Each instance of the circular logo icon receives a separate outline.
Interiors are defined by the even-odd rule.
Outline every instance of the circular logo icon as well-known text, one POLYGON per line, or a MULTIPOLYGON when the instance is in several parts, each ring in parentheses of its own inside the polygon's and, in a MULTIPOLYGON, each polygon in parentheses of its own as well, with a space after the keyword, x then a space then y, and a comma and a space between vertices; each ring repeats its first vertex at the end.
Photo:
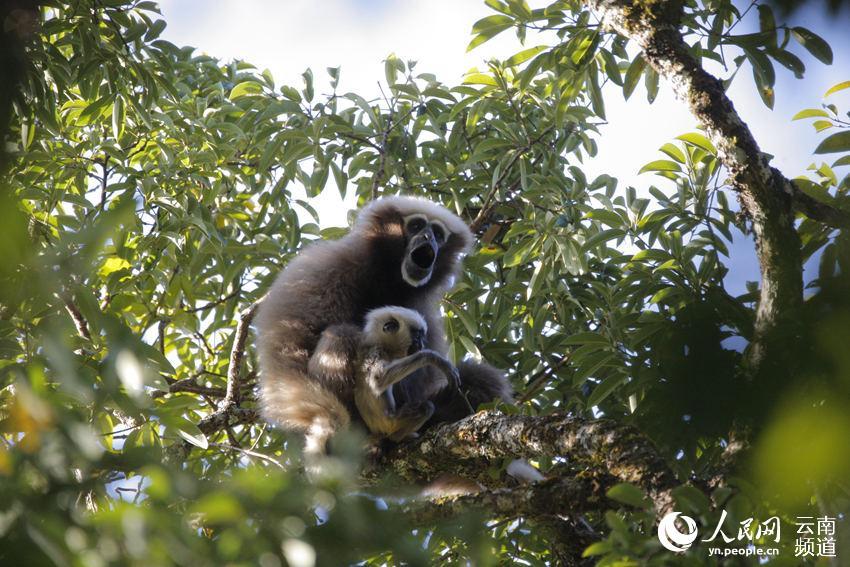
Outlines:
POLYGON ((663 547, 669 550, 677 553, 686 551, 697 538, 697 528, 696 523, 693 519, 678 512, 671 512, 664 516, 660 522, 658 528, 658 538, 663 547), (686 529, 685 533, 680 532, 676 524, 676 518, 681 518, 685 525, 686 529))

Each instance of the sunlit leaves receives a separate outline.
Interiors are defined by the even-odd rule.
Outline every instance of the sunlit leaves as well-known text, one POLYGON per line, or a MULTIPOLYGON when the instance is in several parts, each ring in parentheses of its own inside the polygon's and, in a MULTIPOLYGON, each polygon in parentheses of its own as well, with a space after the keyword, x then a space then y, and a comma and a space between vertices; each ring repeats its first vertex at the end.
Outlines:
POLYGON ((850 152, 850 131, 847 130, 838 132, 829 136, 820 143, 815 150, 815 153, 820 154, 842 152, 850 152))
POLYGON ((229 94, 229 98, 234 99, 245 96, 262 93, 263 89, 263 85, 255 81, 244 81, 233 87, 229 94))
POLYGON ((692 133, 687 133, 679 136, 676 138, 689 144, 700 148, 711 154, 716 154, 717 150, 711 141, 702 134, 694 132, 692 133))
POLYGON ((824 95, 825 98, 835 93, 845 89, 850 88, 850 81, 845 81, 835 85, 828 89, 824 95))
POLYGON ((792 120, 798 120, 807 118, 818 117, 827 117, 831 116, 824 110, 820 109, 804 109, 795 114, 792 118, 792 120))
POLYGON ((546 49, 546 46, 536 46, 521 51, 508 58, 504 63, 508 66, 515 66, 524 63, 541 52, 546 49))
MULTIPOLYGON (((165 27, 148 2, 105 1, 81 4, 92 17, 51 18, 32 53, 33 69, 25 90, 27 112, 17 116, 9 144, 21 155, 9 182, 16 199, 0 208, 10 230, 5 250, 12 266, 0 332, 4 368, 17 384, 0 392, 4 406, 14 391, 13 422, 22 438, 0 455, 0 471, 19 482, 12 501, 42 519, 73 530, 42 539, 71 558, 111 545, 121 559, 138 551, 139 562, 155 562, 138 549, 156 539, 173 559, 188 549, 198 563, 256 563, 262 554, 319 548, 327 564, 350 564, 363 545, 397 552, 384 562, 423 564, 440 534, 414 538, 402 519, 331 488, 319 491, 300 482, 296 448, 262 424, 233 424, 225 431, 198 427, 224 396, 235 313, 262 294, 274 273, 316 238, 339 238, 347 227, 332 227, 307 198, 329 190, 364 201, 383 194, 417 194, 442 202, 469 221, 490 206, 455 289, 443 302, 452 356, 471 354, 506 370, 518 392, 537 387, 516 411, 635 420, 650 413, 684 478, 698 476, 725 442, 722 431, 696 435, 678 403, 653 403, 653 397, 670 385, 686 384, 685 395, 734 373, 690 383, 700 352, 680 340, 704 305, 714 319, 696 335, 718 338, 707 359, 737 358, 718 346, 720 338, 750 339, 755 292, 732 298, 723 287, 730 244, 742 228, 713 145, 704 133, 690 132, 666 143, 641 171, 659 174, 618 181, 582 165, 595 151, 605 115, 605 84, 614 83, 628 99, 642 79, 651 103, 665 87, 634 46, 605 30, 583 6, 558 2, 533 10, 522 0, 487 0, 495 13, 475 23, 470 49, 509 29, 521 36, 543 27, 553 33, 467 75, 460 85, 450 85, 392 54, 384 61, 382 90, 338 94, 339 68, 318 75, 306 70, 298 86, 276 85, 271 74, 244 62, 226 63, 158 39, 165 27), (82 501, 67 471, 80 469, 90 479, 104 510, 91 525, 58 509, 55 503, 82 501), (32 459, 51 495, 48 504, 15 471, 21 459, 32 459), (125 505, 102 488, 116 473, 122 486, 140 486, 139 502, 125 505), (186 442, 193 448, 179 472, 161 466, 162 453, 186 442), (357 530, 357 543, 338 519, 355 517, 381 530, 357 530), (48 445, 63 462, 39 469, 42 448, 48 445), (87 322, 87 339, 63 300, 68 298, 87 322), (313 531, 315 507, 327 511, 328 523, 313 531)), ((737 36, 729 32, 741 12, 730 3, 686 5, 683 23, 695 58, 735 66, 750 62, 760 94, 771 103, 777 63, 802 76, 803 62, 786 49, 790 33, 766 6, 758 6, 759 32, 737 36)), ((812 197, 837 200, 848 145, 836 106, 797 113, 830 134, 817 150, 834 154, 834 164, 815 163, 799 186, 812 197)), ((801 214, 798 221, 805 256, 824 250, 819 269, 823 279, 842 272, 840 251, 823 228, 801 214)), ((552 562, 549 550, 529 552, 531 534, 501 524, 500 562, 552 562)), ((832 52, 815 34, 796 27, 792 36, 823 62, 832 52)), ((643 496, 622 485, 608 492, 613 504, 642 508, 643 496)), ((250 381, 256 374, 254 346, 249 343, 244 372, 250 381)), ((615 513, 601 529, 628 529, 615 513)), ((251 411, 254 383, 238 393, 251 411)), ((677 501, 695 509, 704 503, 677 494, 677 501)), ((608 540, 588 553, 606 553, 616 547, 608 540)), ((850 86, 846 81, 828 90, 826 97, 850 86)))
POLYGON ((514 25, 514 21, 511 17, 503 15, 492 15, 481 19, 474 24, 472 30, 473 34, 473 38, 467 47, 467 52, 482 44, 514 25))
POLYGON ((653 171, 658 172, 670 172, 674 171, 677 172, 682 169, 678 163, 668 160, 655 160, 645 165, 640 169, 639 173, 649 172, 653 171))

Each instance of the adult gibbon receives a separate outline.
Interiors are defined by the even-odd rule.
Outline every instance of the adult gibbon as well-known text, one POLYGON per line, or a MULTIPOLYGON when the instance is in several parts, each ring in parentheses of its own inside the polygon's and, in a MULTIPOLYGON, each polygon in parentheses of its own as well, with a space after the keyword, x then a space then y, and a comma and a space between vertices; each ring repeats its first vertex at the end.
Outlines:
MULTIPOLYGON (((307 454, 322 454, 330 437, 356 415, 354 375, 347 366, 356 363, 344 354, 354 339, 343 327, 328 332, 326 349, 315 352, 321 334, 331 326, 346 323, 361 329, 367 312, 389 304, 419 311, 427 326, 426 347, 443 355, 448 351, 438 301, 453 284, 460 269, 460 260, 472 244, 472 234, 462 220, 440 205, 419 198, 389 197, 374 201, 362 209, 350 233, 339 240, 312 244, 291 261, 277 278, 258 310, 256 321, 261 383, 261 405, 267 419, 287 429, 305 432, 307 454)), ((436 406, 432 421, 454 421, 470 413, 469 406, 496 399, 512 400, 510 387, 504 376, 489 365, 466 362, 459 364, 460 388, 450 387, 444 374, 427 366, 393 386, 399 406, 429 400, 436 406)))
MULTIPOLYGON (((426 322, 418 312, 403 307, 391 306, 375 309, 367 313, 362 331, 348 324, 331 326, 324 331, 311 361, 311 366, 329 352, 344 355, 346 360, 356 360, 353 366, 346 364, 346 369, 353 372, 355 405, 368 430, 377 437, 400 441, 416 433, 434 414, 434 404, 428 400, 412 401, 402 405, 396 404, 393 386, 420 369, 430 366, 443 374, 452 384, 459 380, 455 366, 442 355, 425 347, 426 322), (341 336, 354 337, 348 344, 348 352, 342 353, 338 350, 341 336)), ((340 377, 340 380, 351 380, 351 377, 340 377)))

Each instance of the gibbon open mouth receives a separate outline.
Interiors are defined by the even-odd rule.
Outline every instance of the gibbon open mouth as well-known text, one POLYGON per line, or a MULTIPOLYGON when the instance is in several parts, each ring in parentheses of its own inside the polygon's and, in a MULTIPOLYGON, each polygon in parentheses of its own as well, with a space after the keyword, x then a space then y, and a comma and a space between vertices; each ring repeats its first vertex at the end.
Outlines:
POLYGON ((435 251, 430 243, 423 243, 411 252, 410 257, 414 264, 419 268, 426 269, 432 266, 436 257, 435 251))

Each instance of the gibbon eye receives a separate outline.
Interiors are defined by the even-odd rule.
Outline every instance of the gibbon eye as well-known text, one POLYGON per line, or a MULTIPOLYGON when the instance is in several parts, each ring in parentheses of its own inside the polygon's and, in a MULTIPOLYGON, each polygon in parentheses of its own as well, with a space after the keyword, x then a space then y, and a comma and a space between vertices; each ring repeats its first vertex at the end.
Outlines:
POLYGON ((438 222, 433 222, 431 227, 435 239, 438 244, 443 244, 447 240, 448 232, 442 224, 438 222))
POLYGON ((419 232, 424 229, 427 224, 427 220, 426 217, 419 215, 414 216, 406 218, 406 229, 409 234, 414 234, 419 232))
POLYGON ((400 325, 398 321, 394 319, 390 319, 389 321, 385 323, 383 327, 383 331, 387 333, 393 333, 399 330, 400 325))

